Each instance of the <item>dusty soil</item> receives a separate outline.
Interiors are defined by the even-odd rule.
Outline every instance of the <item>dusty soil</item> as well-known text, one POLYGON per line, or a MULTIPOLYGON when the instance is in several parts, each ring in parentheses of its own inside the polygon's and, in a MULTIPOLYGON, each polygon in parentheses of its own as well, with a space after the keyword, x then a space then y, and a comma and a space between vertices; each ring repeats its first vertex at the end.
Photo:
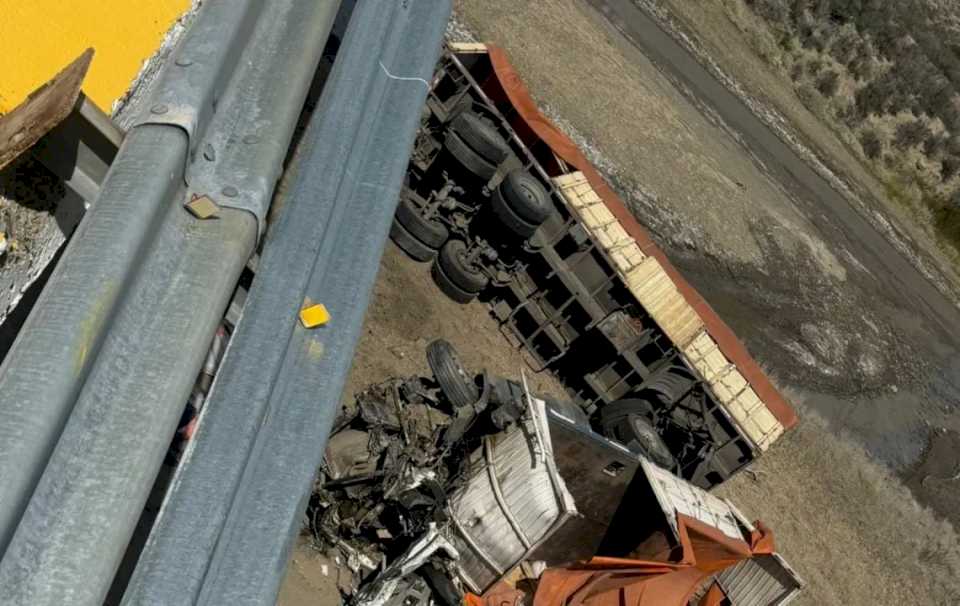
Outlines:
MULTIPOLYGON (((573 0, 544 0, 534 3, 459 0, 454 32, 503 45, 539 103, 589 154, 687 276, 734 329, 802 411, 803 423, 754 465, 755 474, 741 474, 719 490, 749 514, 773 526, 780 550, 810 584, 800 604, 960 603, 960 542, 945 515, 960 520, 956 502, 956 449, 950 440, 960 428, 955 409, 960 390, 954 338, 923 309, 890 288, 876 259, 858 252, 857 242, 840 230, 818 227, 811 205, 800 203, 711 111, 691 98, 586 3, 573 0)), ((454 342, 469 365, 506 373, 521 365, 482 305, 456 306, 434 289, 426 268, 404 259, 391 243, 387 249, 346 397, 359 387, 390 375, 426 372, 422 350, 430 338, 442 336, 454 342)), ((298 606, 286 588, 310 581, 291 564, 282 604, 298 606)), ((309 547, 301 546, 293 560, 309 556, 309 547)), ((335 593, 318 601, 335 604, 335 593)))
POLYGON ((446 298, 435 286, 430 275, 429 264, 419 264, 408 259, 391 241, 385 251, 373 297, 367 312, 363 335, 359 343, 344 397, 349 398, 372 383, 381 381, 391 376, 430 375, 424 349, 431 340, 442 337, 454 344, 466 368, 478 372, 484 369, 503 377, 518 377, 522 368, 526 371, 532 390, 558 396, 564 395, 563 387, 548 373, 532 374, 521 358, 518 350, 511 348, 484 304, 476 300, 468 305, 460 305, 446 298))

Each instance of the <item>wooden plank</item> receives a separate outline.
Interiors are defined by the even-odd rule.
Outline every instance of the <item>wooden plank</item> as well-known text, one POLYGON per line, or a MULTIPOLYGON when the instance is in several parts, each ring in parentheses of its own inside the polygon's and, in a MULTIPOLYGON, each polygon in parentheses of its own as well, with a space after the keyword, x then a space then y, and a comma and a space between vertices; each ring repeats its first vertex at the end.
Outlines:
POLYGON ((448 42, 448 48, 453 52, 459 54, 481 54, 487 52, 487 46, 481 43, 465 42, 448 42))
POLYGON ((69 115, 77 104, 80 94, 82 82, 89 68, 94 52, 93 48, 89 48, 76 59, 48 82, 33 92, 23 103, 7 114, 0 118, 0 170, 32 146, 69 115))

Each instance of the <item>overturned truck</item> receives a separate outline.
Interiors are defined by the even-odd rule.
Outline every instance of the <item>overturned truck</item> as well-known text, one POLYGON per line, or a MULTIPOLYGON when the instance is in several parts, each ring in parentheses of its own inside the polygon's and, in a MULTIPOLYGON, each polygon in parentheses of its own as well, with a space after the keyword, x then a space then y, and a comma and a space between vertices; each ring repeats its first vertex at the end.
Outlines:
POLYGON ((798 420, 795 414, 730 330, 673 267, 622 202, 570 140, 541 115, 501 50, 479 44, 454 44, 444 54, 433 78, 390 238, 413 259, 431 263, 435 283, 449 297, 464 304, 478 298, 489 306, 506 337, 523 353, 531 370, 553 372, 589 418, 593 427, 706 489, 722 482, 754 460, 798 420))

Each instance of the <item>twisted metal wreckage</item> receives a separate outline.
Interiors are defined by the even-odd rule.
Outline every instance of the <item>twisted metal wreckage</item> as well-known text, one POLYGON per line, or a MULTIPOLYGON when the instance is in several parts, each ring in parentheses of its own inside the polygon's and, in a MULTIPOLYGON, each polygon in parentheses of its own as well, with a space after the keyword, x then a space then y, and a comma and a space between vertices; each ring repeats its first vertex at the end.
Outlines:
MULTIPOLYGON (((316 546, 342 565, 341 593, 354 606, 411 606, 435 602, 448 606, 498 592, 497 583, 519 566, 537 586, 535 604, 604 603, 623 592, 634 593, 638 604, 687 604, 695 592, 716 583, 715 574, 744 561, 762 568, 765 559, 774 558, 772 534, 761 525, 751 526, 731 504, 702 490, 630 450, 593 432, 585 414, 571 402, 532 395, 523 376, 519 382, 482 373, 475 376, 465 371, 449 343, 440 339, 428 345, 427 356, 434 377, 392 378, 368 388, 340 409, 308 510, 309 524, 316 546)), ((700 604, 721 604, 719 590, 699 596, 700 604)), ((783 598, 797 588, 781 576, 779 590, 783 598)))

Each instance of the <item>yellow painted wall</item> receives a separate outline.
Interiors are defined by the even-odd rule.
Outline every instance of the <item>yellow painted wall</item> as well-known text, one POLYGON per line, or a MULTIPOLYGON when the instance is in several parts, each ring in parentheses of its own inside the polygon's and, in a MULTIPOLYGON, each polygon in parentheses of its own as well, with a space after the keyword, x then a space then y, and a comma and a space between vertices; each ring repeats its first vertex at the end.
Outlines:
POLYGON ((155 52, 169 28, 191 5, 191 0, 98 0, 84 2, 65 0, 0 0, 0 114, 9 111, 21 103, 27 95, 52 77, 88 47, 96 49, 93 61, 83 85, 83 91, 108 113, 115 100, 122 96, 140 70, 143 62, 155 52))

